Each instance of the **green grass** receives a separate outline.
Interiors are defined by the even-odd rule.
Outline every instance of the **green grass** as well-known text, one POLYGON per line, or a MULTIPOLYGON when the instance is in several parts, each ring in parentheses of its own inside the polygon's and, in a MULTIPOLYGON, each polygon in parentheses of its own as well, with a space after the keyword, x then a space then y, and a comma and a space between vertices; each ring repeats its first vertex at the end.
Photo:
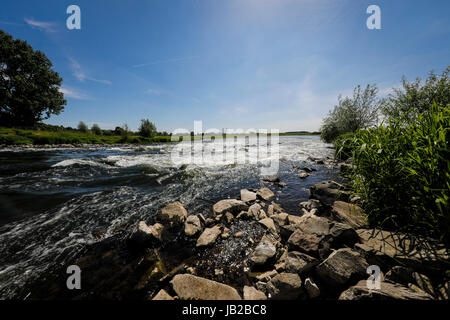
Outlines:
POLYGON ((370 129, 358 131, 354 134, 341 137, 335 141, 336 153, 337 158, 347 158, 351 156, 357 168, 347 176, 353 182, 352 186, 354 193, 360 196, 371 226, 395 230, 402 230, 436 238, 448 243, 450 239, 450 207, 449 203, 450 191, 450 108, 433 106, 430 113, 421 115, 414 122, 402 120, 389 120, 386 124, 370 129))
POLYGON ((33 145, 56 144, 119 144, 123 143, 140 144, 145 144, 163 142, 170 142, 171 140, 170 136, 158 136, 150 138, 132 135, 126 137, 120 136, 111 136, 97 135, 90 133, 82 133, 74 131, 58 131, 56 132, 48 131, 26 130, 10 128, 0 128, 0 144, 13 145, 33 145))

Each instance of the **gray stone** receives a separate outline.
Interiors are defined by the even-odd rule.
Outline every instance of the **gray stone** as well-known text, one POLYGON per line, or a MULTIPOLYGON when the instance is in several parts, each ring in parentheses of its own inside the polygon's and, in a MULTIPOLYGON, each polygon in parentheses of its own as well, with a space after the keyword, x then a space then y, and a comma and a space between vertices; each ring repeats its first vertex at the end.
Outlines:
POLYGON ((271 190, 266 187, 263 187, 257 191, 257 195, 264 200, 268 201, 274 198, 275 196, 275 195, 271 190))
POLYGON ((255 265, 262 265, 266 264, 268 260, 272 259, 276 254, 277 251, 276 246, 272 240, 265 236, 261 239, 261 241, 260 242, 255 249, 250 259, 255 265))
POLYGON ((364 213, 362 209, 357 205, 341 201, 335 201, 333 204, 332 214, 335 219, 343 223, 350 225, 351 227, 358 228, 367 227, 367 218, 364 213))
POLYGON ((274 221, 270 218, 264 218, 264 219, 257 221, 264 226, 270 231, 274 234, 277 234, 277 230, 275 226, 274 221))
POLYGON ((300 278, 297 274, 291 273, 280 273, 270 280, 267 286, 267 289, 272 299, 277 300, 292 300, 297 299, 302 292, 301 285, 302 287, 302 282, 300 278))
POLYGON ((285 268, 286 272, 296 273, 301 274, 309 271, 319 263, 318 260, 306 254, 297 251, 293 251, 287 253, 286 257, 281 261, 285 263, 285 268))

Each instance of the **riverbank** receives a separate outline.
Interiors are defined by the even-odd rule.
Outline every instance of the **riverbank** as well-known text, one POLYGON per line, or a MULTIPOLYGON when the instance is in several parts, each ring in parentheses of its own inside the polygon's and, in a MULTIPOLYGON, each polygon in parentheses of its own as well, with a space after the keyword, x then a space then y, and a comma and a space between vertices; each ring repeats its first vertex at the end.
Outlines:
MULTIPOLYGON (((309 189, 311 199, 299 203, 296 210, 286 210, 275 202, 277 188, 283 181, 274 178, 263 180, 260 188, 241 189, 237 198, 216 201, 207 213, 188 211, 181 201, 171 202, 163 207, 153 216, 139 222, 132 228, 117 230, 112 236, 88 246, 70 261, 82 269, 83 290, 66 290, 67 275, 63 266, 52 275, 25 286, 21 296, 31 299, 201 299, 233 299, 262 300, 266 299, 325 300, 330 299, 353 300, 378 299, 448 299, 449 279, 445 272, 448 265, 448 250, 434 240, 418 238, 407 234, 370 229, 358 202, 343 185, 332 181, 320 182, 309 189), (380 289, 370 291, 366 285, 368 265, 377 265, 380 269, 380 289)), ((309 166, 292 168, 299 179, 309 179, 315 175, 314 167, 309 166)), ((347 168, 344 164, 333 163, 330 159, 308 158, 312 165, 332 164, 337 168, 347 168)), ((101 232, 95 236, 102 238, 101 232)))
POLYGON ((57 147, 62 145, 65 147, 77 147, 87 145, 97 146, 95 145, 136 144, 140 144, 170 142, 172 137, 168 136, 158 136, 151 138, 144 137, 131 134, 125 136, 123 135, 96 135, 92 133, 85 133, 74 131, 50 131, 28 130, 9 128, 0 128, 0 146, 12 146, 16 145, 21 146, 29 146, 33 145, 38 146, 50 146, 57 147))

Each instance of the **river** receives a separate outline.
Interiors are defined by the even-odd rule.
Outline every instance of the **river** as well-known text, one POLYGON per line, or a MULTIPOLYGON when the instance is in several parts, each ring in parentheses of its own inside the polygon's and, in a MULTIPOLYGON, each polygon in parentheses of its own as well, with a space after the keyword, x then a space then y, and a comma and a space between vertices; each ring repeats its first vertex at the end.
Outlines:
POLYGON ((223 164, 212 162, 200 164, 174 165, 171 159, 171 151, 175 144, 161 144, 148 146, 67 148, 13 148, 0 150, 0 298, 14 298, 21 287, 43 276, 56 265, 61 265, 70 260, 86 246, 112 236, 119 230, 129 230, 140 220, 152 219, 157 211, 170 202, 181 201, 190 213, 203 213, 207 215, 216 201, 227 198, 238 198, 242 188, 259 188, 263 183, 276 193, 276 200, 289 213, 298 215, 299 209, 298 203, 309 198, 308 189, 317 182, 336 178, 336 171, 330 164, 320 165, 307 161, 308 157, 325 158, 333 153, 330 145, 322 143, 318 136, 284 136, 279 138, 279 164, 278 177, 288 185, 283 188, 278 185, 261 181, 259 174, 260 164, 239 163, 223 164), (299 171, 294 167, 304 165, 318 169, 305 179, 298 178, 299 171))

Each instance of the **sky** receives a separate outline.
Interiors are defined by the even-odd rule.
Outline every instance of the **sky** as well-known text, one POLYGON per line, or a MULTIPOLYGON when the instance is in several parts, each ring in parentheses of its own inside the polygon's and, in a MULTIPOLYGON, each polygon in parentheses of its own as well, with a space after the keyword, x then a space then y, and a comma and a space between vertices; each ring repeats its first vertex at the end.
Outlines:
POLYGON ((450 63, 450 1, 376 0, 163 0, 130 0, 124 1, 102 0, 41 0, 2 0, 0 11, 0 29, 44 52, 53 63, 53 68, 63 79, 62 90, 68 102, 63 113, 52 116, 46 123, 76 127, 80 120, 90 125, 96 123, 105 129, 113 129, 126 123, 133 130, 137 130, 141 119, 151 119, 160 131, 171 131, 178 128, 193 129, 195 120, 203 121, 203 130, 212 128, 277 129, 281 131, 319 131, 322 119, 337 102, 338 95, 349 96, 356 85, 377 84, 381 96, 388 94, 392 87, 400 86, 402 75, 411 81, 417 77, 425 78, 430 71, 442 72, 450 63), (69 30, 66 25, 68 6, 74 4, 81 8, 81 30, 69 30), (370 15, 366 11, 369 5, 379 5, 381 12, 381 30, 368 30, 366 22, 370 15))

